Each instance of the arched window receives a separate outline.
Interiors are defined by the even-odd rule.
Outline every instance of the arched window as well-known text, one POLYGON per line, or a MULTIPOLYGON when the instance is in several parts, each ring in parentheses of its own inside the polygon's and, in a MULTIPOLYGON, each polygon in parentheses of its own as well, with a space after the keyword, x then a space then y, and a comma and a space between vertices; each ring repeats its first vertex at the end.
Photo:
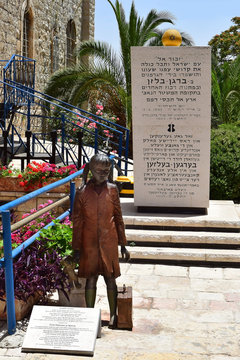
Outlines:
POLYGON ((50 48, 51 56, 51 72, 54 72, 58 70, 59 66, 59 39, 56 28, 55 26, 52 31, 51 38, 51 50, 50 48))
POLYGON ((67 26, 66 32, 67 40, 67 45, 66 64, 68 66, 70 66, 76 63, 75 51, 76 43, 76 29, 75 24, 73 20, 69 20, 67 26))
POLYGON ((33 57, 33 19, 32 12, 30 8, 26 8, 25 13, 24 11, 23 26, 23 43, 22 52, 23 56, 31 58, 33 57))

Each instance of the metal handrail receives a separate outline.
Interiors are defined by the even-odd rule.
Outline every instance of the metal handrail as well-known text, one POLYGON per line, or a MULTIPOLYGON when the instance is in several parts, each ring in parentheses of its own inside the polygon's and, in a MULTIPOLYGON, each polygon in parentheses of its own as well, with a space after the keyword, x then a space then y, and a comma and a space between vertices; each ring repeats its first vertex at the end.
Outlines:
MULTIPOLYGON (((16 329, 15 307, 14 290, 13 260, 17 255, 19 255, 23 247, 25 248, 32 244, 38 236, 40 231, 35 234, 20 245, 16 249, 12 250, 11 237, 11 223, 10 210, 15 207, 28 201, 42 194, 58 187, 70 181, 70 206, 70 210, 65 212, 61 215, 57 219, 61 220, 71 213, 73 207, 73 203, 75 194, 75 183, 71 181, 75 178, 79 176, 83 173, 83 169, 74 173, 63 179, 59 180, 54 183, 45 186, 8 203, 4 205, 0 206, 0 212, 2 216, 3 237, 4 249, 4 258, 0 259, 0 268, 3 267, 5 268, 5 284, 6 290, 7 312, 8 332, 10 335, 15 333, 16 329)), ((55 223, 50 223, 43 228, 47 228, 55 223)), ((46 207, 44 210, 46 211, 46 207)))
MULTIPOLYGON (((9 79, 5 86, 13 89, 14 91, 19 92, 27 97, 28 97, 28 103, 33 101, 34 98, 34 104, 37 98, 39 102, 43 102, 49 105, 53 105, 59 108, 60 111, 67 111, 68 115, 61 115, 64 117, 64 121, 71 126, 73 126, 78 129, 85 132, 90 133, 94 136, 94 132, 84 128, 72 122, 68 117, 69 114, 75 116, 79 116, 79 113, 76 111, 76 107, 67 104, 56 99, 54 99, 62 104, 53 102, 47 99, 45 94, 36 91, 29 93, 29 89, 20 87, 18 83, 9 79), (66 105, 70 106, 74 110, 64 107, 66 105)), ((99 126, 103 129, 109 130, 118 137, 119 141, 118 146, 118 153, 121 157, 124 152, 124 156, 127 160, 128 156, 129 130, 123 127, 108 120, 102 118, 96 115, 91 114, 81 109, 77 109, 78 110, 87 114, 94 116, 95 120, 93 118, 89 118, 81 114, 81 117, 86 119, 95 124, 99 126), (123 137, 125 131, 125 147, 123 141, 123 137), (103 123, 104 120, 107 123, 103 123), (99 123, 98 119, 101 121, 99 123)), ((102 135, 98 134, 98 139, 105 139, 102 135)), ((110 143, 115 144, 115 141, 109 140, 110 143)), ((124 172, 127 172, 127 163, 125 163, 126 168, 124 172)), ((95 134, 95 146, 96 144, 96 132, 95 134)), ((30 115, 26 113, 25 116, 29 117, 30 115)), ((5 83, 0 80, 0 84, 5 83)), ((47 97, 52 100, 55 98, 47 97)), ((61 145, 64 146, 64 140, 61 145)), ((20 113, 20 111, 18 110, 15 112, 20 113)), ((13 96, 12 92, 9 96, 13 96)), ((28 118, 28 123, 30 120, 28 118)))
POLYGON ((25 225, 31 221, 32 221, 49 211, 62 204, 68 200, 69 198, 69 196, 67 196, 57 201, 52 204, 50 204, 45 207, 44 208, 37 211, 23 219, 15 223, 11 226, 11 232, 15 231, 25 225))

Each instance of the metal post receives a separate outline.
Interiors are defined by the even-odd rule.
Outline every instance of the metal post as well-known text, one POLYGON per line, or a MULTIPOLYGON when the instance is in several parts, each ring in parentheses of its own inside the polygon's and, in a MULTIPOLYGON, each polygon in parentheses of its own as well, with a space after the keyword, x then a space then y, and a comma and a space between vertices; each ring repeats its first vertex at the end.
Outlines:
MULTIPOLYGON (((119 158, 118 165, 121 170, 121 164, 122 148, 122 140, 123 140, 122 138, 123 136, 121 132, 119 139, 118 154, 119 158)), ((118 172, 118 175, 120 175, 120 172, 118 172)))
POLYGON ((82 144, 83 146, 82 141, 83 135, 82 131, 79 131, 77 135, 78 137, 78 160, 77 165, 78 169, 80 169, 82 165, 82 144))
POLYGON ((127 176, 128 168, 128 160, 129 144, 129 138, 130 132, 127 128, 126 133, 125 148, 125 161, 126 159, 125 166, 125 176, 127 176))
POLYGON ((95 149, 95 154, 97 154, 98 150, 98 130, 99 129, 95 128, 95 147, 94 145, 95 149))
POLYGON ((7 130, 3 130, 3 142, 4 140, 3 147, 3 155, 2 162, 3 160, 3 165, 7 165, 7 144, 8 134, 7 130))
POLYGON ((16 329, 15 307, 14 294, 14 288, 13 265, 12 254, 11 235, 11 231, 10 210, 3 210, 2 213, 3 231, 4 253, 5 280, 6 295, 7 303, 7 311, 8 333, 11 335, 15 333, 16 329))
POLYGON ((57 132, 58 131, 55 130, 51 131, 50 136, 51 134, 52 148, 52 154, 50 160, 50 161, 52 164, 56 164, 56 146, 57 136, 57 132))
POLYGON ((71 180, 70 185, 70 215, 72 214, 74 201, 75 193, 75 182, 72 182, 71 180))
POLYGON ((31 108, 30 95, 28 95, 28 105, 27 120, 27 130, 30 130, 31 128, 31 108))
POLYGON ((30 140, 32 135, 31 131, 27 130, 26 129, 25 135, 27 139, 26 145, 27 149, 26 148, 27 156, 27 164, 31 163, 30 162, 30 155, 31 157, 30 148, 30 140))
POLYGON ((62 123, 62 158, 64 161, 64 151, 65 135, 65 117, 63 113, 61 117, 62 123))

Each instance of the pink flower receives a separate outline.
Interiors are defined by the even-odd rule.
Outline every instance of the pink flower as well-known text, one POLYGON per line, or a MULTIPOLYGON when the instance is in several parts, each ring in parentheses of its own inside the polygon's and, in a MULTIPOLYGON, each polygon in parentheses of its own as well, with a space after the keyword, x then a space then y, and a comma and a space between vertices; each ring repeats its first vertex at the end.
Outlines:
POLYGON ((88 127, 89 128, 97 128, 97 127, 96 123, 93 122, 89 124, 88 127))
POLYGON ((29 213, 26 213, 22 215, 22 219, 23 219, 30 215, 29 213))

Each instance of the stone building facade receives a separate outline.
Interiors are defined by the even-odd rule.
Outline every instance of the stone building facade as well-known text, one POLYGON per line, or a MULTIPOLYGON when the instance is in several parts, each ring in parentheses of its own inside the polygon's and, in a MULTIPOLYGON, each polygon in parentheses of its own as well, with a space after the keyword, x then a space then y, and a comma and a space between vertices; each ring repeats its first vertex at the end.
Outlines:
POLYGON ((0 0, 0 60, 8 60, 14 54, 22 55, 36 60, 36 89, 42 90, 51 74, 60 68, 76 63, 75 52, 79 43, 84 40, 93 39, 94 35, 94 26, 95 0, 0 0))

